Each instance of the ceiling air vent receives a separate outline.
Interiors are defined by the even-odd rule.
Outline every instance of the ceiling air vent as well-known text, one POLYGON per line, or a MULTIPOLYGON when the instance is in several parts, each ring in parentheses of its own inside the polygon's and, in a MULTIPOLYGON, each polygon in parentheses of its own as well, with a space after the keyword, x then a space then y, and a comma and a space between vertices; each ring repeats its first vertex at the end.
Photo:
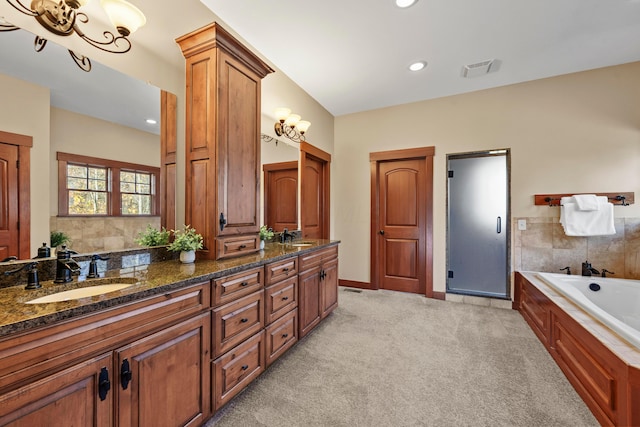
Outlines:
POLYGON ((481 76, 486 74, 490 72, 494 61, 493 59, 488 60, 472 64, 464 65, 462 68, 462 77, 469 78, 481 76))

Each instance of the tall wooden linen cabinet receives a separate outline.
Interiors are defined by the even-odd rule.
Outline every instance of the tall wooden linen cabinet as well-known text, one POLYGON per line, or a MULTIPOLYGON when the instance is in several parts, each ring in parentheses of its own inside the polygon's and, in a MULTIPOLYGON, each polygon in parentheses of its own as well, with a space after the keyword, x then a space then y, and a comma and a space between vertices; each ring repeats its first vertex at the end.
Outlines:
POLYGON ((214 23, 176 39, 186 60, 186 196, 185 221, 203 235, 205 250, 199 252, 199 256, 209 259, 218 259, 242 255, 259 250, 259 210, 260 152, 261 78, 274 71, 218 24, 214 23))

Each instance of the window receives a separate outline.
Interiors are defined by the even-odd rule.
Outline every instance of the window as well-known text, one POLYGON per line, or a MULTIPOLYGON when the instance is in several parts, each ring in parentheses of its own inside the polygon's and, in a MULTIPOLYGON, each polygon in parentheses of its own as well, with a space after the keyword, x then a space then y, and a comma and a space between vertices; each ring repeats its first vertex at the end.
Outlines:
POLYGON ((58 152, 57 157, 58 162, 59 216, 147 216, 159 215, 159 201, 156 195, 156 188, 159 177, 159 168, 148 166, 58 152))

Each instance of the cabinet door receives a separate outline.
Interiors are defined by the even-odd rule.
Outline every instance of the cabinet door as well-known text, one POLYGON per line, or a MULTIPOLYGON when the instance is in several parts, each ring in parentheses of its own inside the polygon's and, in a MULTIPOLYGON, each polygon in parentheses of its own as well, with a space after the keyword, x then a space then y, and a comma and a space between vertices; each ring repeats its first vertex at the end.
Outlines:
POLYGON ((321 311, 320 265, 300 274, 299 279, 299 300, 298 304, 299 316, 299 338, 303 337, 320 322, 322 310, 321 311))
POLYGON ((137 341, 116 351, 117 372, 118 380, 114 382, 118 405, 119 426, 174 426, 201 425, 210 413, 210 388, 209 359, 210 313, 205 313, 137 341))
POLYGON ((338 259, 336 258, 331 260, 324 262, 322 266, 321 278, 322 302, 322 319, 333 311, 338 304, 338 259))
POLYGON ((113 397, 114 387, 111 352, 86 361, 0 396, 0 425, 32 427, 51 425, 59 423, 69 426, 112 426, 113 397), (105 392, 103 400, 98 394, 100 387, 105 392))
POLYGON ((260 113, 260 77, 239 61, 220 50, 218 57, 218 83, 219 105, 217 127, 217 150, 218 186, 217 190, 218 210, 217 216, 224 215, 226 224, 221 231, 218 227, 217 236, 223 236, 250 233, 257 233, 259 229, 259 194, 260 140, 259 135, 260 113))

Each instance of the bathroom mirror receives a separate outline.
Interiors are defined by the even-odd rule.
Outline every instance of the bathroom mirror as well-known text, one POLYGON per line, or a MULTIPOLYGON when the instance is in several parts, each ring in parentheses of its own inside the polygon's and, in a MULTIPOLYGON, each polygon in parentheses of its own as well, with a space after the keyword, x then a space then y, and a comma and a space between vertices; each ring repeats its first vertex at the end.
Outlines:
MULTIPOLYGON (((31 159, 32 168, 31 173, 31 200, 50 199, 48 220, 53 223, 51 229, 55 229, 57 210, 57 170, 56 151, 160 167, 160 89, 92 61, 91 72, 82 71, 74 62, 67 49, 48 41, 41 53, 34 50, 34 35, 26 30, 0 31, 0 80, 4 78, 4 86, 19 86, 13 78, 30 83, 34 91, 24 95, 15 90, 4 92, 2 102, 13 107, 0 115, 0 130, 30 135, 31 125, 40 132, 34 142, 31 159), (45 90, 41 98, 36 99, 31 95, 38 92, 37 86, 50 88, 50 100, 45 90), (47 160, 41 157, 48 155, 49 174, 44 174, 36 168, 47 160), (17 132, 14 123, 32 121, 17 132), (147 123, 147 119, 156 120, 155 124, 147 123), (24 118, 27 109, 29 118, 24 118), (49 150, 44 147, 48 142, 49 150)), ((128 227, 121 220, 102 225, 90 224, 83 218, 74 218, 76 222, 73 231, 82 230, 82 234, 72 235, 72 248, 83 240, 102 240, 110 238, 104 230, 110 227, 128 227)), ((34 247, 34 230, 39 230, 35 241, 48 242, 49 224, 34 223, 32 218, 32 237, 31 252, 34 257, 39 245, 34 247)), ((148 223, 159 224, 159 217, 138 217, 142 227, 148 223)), ((119 243, 122 249, 138 246, 133 243, 134 234, 130 239, 119 243)))
MULTIPOLYGON (((268 136, 261 138, 261 214, 261 223, 277 231, 282 231, 285 227, 289 230, 299 229, 299 174, 298 170, 299 150, 299 145, 284 138, 277 138, 268 136)), ((263 117, 263 122, 270 123, 271 118, 263 117)))

